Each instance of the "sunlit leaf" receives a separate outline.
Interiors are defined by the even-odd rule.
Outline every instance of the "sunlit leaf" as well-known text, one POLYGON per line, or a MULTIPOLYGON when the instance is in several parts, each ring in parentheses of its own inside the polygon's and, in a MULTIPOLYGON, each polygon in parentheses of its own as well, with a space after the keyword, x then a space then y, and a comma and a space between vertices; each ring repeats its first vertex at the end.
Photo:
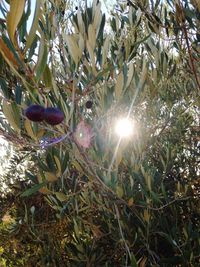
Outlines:
POLYGON ((54 193, 59 201, 64 202, 68 200, 69 198, 70 197, 61 192, 54 192, 54 193))
POLYGON ((45 177, 48 182, 54 182, 58 180, 58 176, 55 174, 51 172, 45 172, 45 177))
POLYGON ((10 3, 10 10, 7 15, 7 27, 10 38, 13 43, 15 42, 14 37, 17 26, 20 21, 21 18, 23 13, 25 4, 25 0, 19 0, 21 1, 15 0, 11 0, 10 3))
POLYGON ((115 90, 116 99, 119 100, 122 93, 122 92, 124 85, 124 79, 123 72, 119 72, 121 73, 117 76, 115 90))
POLYGON ((117 186, 116 191, 118 197, 121 198, 123 197, 124 193, 123 188, 121 186, 117 186))
POLYGON ((64 35, 64 38, 67 44, 69 51, 69 52, 75 63, 77 65, 81 57, 81 52, 76 41, 74 36, 72 35, 64 35))
POLYGON ((28 135, 34 140, 38 140, 37 139, 32 128, 32 126, 30 120, 26 119, 25 118, 24 125, 24 126, 28 135))
POLYGON ((15 103, 10 103, 4 100, 3 101, 3 112, 6 118, 10 124, 14 129, 16 132, 20 133, 21 129, 20 128, 20 122, 19 111, 15 103))

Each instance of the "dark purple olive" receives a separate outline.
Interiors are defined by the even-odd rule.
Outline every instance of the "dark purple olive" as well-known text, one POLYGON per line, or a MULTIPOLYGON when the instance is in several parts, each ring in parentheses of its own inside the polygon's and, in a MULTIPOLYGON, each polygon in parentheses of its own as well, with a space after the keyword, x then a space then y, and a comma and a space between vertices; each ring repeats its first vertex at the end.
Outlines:
POLYGON ((34 104, 32 105, 30 105, 25 111, 25 116, 30 120, 36 122, 40 122, 44 120, 44 118, 45 108, 40 105, 34 104))
POLYGON ((61 111, 57 108, 51 107, 49 107, 45 109, 44 118, 44 119, 48 124, 52 125, 56 125, 60 123, 64 120, 64 115, 62 111, 61 111))
POLYGON ((87 109, 91 109, 92 108, 93 102, 90 100, 88 100, 85 104, 85 105, 87 109))

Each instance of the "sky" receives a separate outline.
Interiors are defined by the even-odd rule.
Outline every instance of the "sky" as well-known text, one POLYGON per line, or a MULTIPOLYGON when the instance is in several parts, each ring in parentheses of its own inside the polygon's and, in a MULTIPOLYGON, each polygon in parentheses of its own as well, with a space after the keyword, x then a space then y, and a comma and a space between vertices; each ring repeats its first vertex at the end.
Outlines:
MULTIPOLYGON (((117 2, 116 0, 100 0, 100 1, 102 5, 102 10, 104 13, 108 13, 109 11, 117 2)), ((33 20, 35 7, 36 3, 36 0, 30 0, 31 2, 31 14, 28 21, 28 29, 30 29, 31 25, 33 20)), ((90 5, 92 5, 93 0, 89 0, 88 3, 90 5)), ((0 12, 0 18, 3 18, 3 15, 1 11, 0 12)), ((6 7, 9 8, 9 5, 4 1, 6 7)), ((1 4, 1 0, 0 2, 1 4)))

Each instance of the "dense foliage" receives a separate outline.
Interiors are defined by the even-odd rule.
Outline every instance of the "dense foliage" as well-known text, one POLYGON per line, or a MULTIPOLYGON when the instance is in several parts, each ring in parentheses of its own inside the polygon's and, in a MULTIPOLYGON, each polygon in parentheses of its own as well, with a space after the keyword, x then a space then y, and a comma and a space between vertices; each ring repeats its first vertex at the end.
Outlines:
POLYGON ((0 266, 140 266, 200 266, 200 165, 200 111, 199 107, 200 85, 199 75, 200 71, 200 36, 198 31, 200 24, 200 5, 198 0, 174 0, 156 1, 142 0, 119 1, 108 16, 102 13, 100 0, 87 5, 87 1, 81 1, 76 7, 73 2, 62 0, 37 0, 34 12, 30 0, 0 1, 2 17, 0 28, 0 88, 1 112, 0 131, 6 140, 13 143, 17 151, 3 179, 9 186, 9 191, 0 197, 0 266), (49 124, 42 117, 35 121, 27 119, 25 110, 34 103, 45 108, 53 107, 64 113, 64 121, 57 124, 49 124), (134 134, 124 139, 118 137, 113 128, 118 117, 128 117, 133 120, 134 134), (33 11, 34 17, 30 27, 30 16, 33 11))

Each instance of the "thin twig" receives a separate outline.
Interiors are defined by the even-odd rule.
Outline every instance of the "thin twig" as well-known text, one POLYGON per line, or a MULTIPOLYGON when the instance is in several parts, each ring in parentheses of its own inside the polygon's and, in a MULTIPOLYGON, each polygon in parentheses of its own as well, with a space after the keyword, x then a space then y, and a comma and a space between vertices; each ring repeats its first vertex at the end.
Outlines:
POLYGON ((126 249, 128 253, 130 259, 131 259, 131 255, 130 250, 124 237, 124 236, 121 226, 120 222, 119 211, 115 203, 114 205, 116 213, 116 215, 118 223, 120 234, 123 241, 126 249))
POLYGON ((181 198, 178 198, 171 201, 164 205, 157 208, 152 207, 147 205, 148 206, 141 205, 137 205, 137 204, 133 206, 140 208, 146 208, 144 209, 148 208, 150 210, 159 211, 164 209, 165 208, 166 208, 174 203, 178 201, 185 201, 189 199, 191 199, 191 197, 185 197, 181 198))

